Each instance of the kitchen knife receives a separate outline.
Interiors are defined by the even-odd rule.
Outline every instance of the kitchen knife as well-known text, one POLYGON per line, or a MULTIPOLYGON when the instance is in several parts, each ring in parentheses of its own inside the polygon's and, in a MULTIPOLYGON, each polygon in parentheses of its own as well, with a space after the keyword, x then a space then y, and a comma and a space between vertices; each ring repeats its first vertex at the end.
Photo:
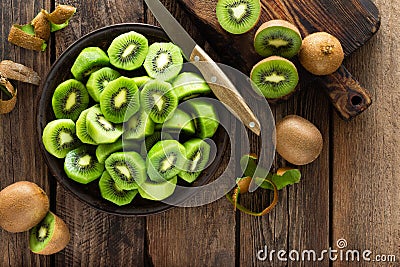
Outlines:
POLYGON ((260 135, 261 127, 257 118, 245 102, 243 98, 230 80, 221 69, 209 56, 191 37, 179 23, 164 6, 159 0, 145 0, 148 7, 167 34, 172 41, 181 48, 182 52, 187 60, 193 63, 200 71, 215 95, 238 119, 255 134, 260 135))

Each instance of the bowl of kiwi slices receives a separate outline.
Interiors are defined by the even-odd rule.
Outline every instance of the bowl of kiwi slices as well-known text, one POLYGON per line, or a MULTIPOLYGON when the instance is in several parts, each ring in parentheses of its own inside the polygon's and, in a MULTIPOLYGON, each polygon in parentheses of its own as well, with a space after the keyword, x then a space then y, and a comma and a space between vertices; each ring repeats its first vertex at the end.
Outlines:
POLYGON ((222 161, 224 153, 229 142, 228 134, 220 125, 220 118, 224 118, 227 111, 216 106, 210 88, 194 67, 187 68, 179 47, 172 43, 162 29, 152 25, 133 23, 126 23, 108 26, 94 31, 82 37, 69 47, 54 63, 43 85, 39 105, 37 129, 42 152, 50 171, 60 184, 70 191, 80 200, 101 211, 122 216, 139 216, 162 212, 174 206, 169 203, 184 202, 191 195, 181 188, 202 186, 210 180, 222 161))

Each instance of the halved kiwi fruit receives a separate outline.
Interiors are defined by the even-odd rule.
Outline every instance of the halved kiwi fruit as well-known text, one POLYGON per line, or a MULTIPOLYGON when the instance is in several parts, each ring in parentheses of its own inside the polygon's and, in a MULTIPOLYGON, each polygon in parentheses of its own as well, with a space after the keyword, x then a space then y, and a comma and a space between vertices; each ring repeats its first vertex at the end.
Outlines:
POLYGON ((87 125, 87 131, 90 136, 97 144, 114 143, 122 134, 122 125, 113 123, 107 120, 104 116, 100 109, 99 105, 94 105, 89 111, 86 118, 87 125))
POLYGON ((174 192, 176 187, 177 181, 177 176, 176 176, 168 180, 158 183, 153 182, 155 181, 148 180, 139 186, 138 190, 142 198, 156 201, 160 201, 165 199, 172 195, 174 192))
POLYGON ((132 79, 136 84, 139 89, 141 89, 145 84, 146 83, 150 80, 153 79, 148 76, 141 76, 139 77, 133 77, 132 79))
POLYGON ((65 159, 64 166, 64 170, 68 177, 77 182, 82 184, 86 184, 91 182, 99 178, 102 174, 104 170, 104 164, 100 163, 97 159, 95 153, 95 149, 87 145, 83 145, 69 152, 68 153, 65 159))
POLYGON ((43 131, 42 138, 43 144, 46 150, 52 155, 58 158, 65 158, 68 152, 76 148, 82 144, 76 136, 76 128, 75 124, 72 120, 68 119, 59 119, 49 122, 45 127, 43 131))
POLYGON ((143 65, 148 75, 152 78, 164 81, 169 81, 176 77, 182 69, 183 59, 180 48, 172 43, 153 43, 150 47, 144 63, 143 65))
POLYGON ((216 14, 218 21, 223 29, 233 34, 242 34, 251 30, 257 23, 259 19, 261 12, 261 5, 260 0, 219 0, 216 6, 216 14))
POLYGON ((101 110, 107 120, 116 123, 121 123, 126 121, 134 114, 139 110, 140 106, 139 93, 138 88, 133 80, 123 76, 121 76, 107 84, 100 96, 100 104, 101 110))
POLYGON ((162 124, 157 124, 155 128, 157 130, 161 130, 169 132, 179 133, 182 132, 187 135, 191 135, 195 134, 196 130, 192 117, 187 113, 182 110, 177 108, 173 114, 167 118, 167 120, 162 124))
POLYGON ((194 182, 204 169, 208 162, 210 155, 211 148, 208 143, 201 139, 196 138, 189 140, 183 144, 186 150, 186 162, 183 170, 177 175, 184 180, 190 183, 194 182))
POLYGON ((29 246, 31 251, 37 254, 48 255, 56 253, 60 251, 66 247, 69 242, 70 238, 70 233, 68 228, 64 221, 53 213, 52 212, 48 212, 45 218, 37 225, 30 230, 29 235, 29 246))
POLYGON ((183 170, 185 162, 185 153, 186 155, 185 147, 176 140, 162 140, 157 143, 152 147, 148 153, 146 161, 147 173, 150 179, 156 182, 162 182, 176 176, 179 172, 183 170))
POLYGON ((71 69, 71 72, 76 79, 81 81, 90 76, 94 72, 102 68, 102 67, 109 66, 109 59, 105 52, 101 48, 97 47, 88 47, 83 49, 76 59, 71 69))
POLYGON ((102 176, 99 181, 99 187, 101 195, 103 198, 119 206, 121 206, 126 205, 131 203, 139 191, 135 190, 125 190, 118 187, 118 186, 107 171, 104 171, 102 176))
POLYGON ((76 122, 76 134, 77 136, 83 143, 88 144, 95 145, 97 144, 89 134, 88 135, 87 128, 86 124, 87 125, 86 121, 87 115, 90 109, 83 110, 76 122))
POLYGON ((97 146, 96 151, 96 156, 99 162, 104 163, 107 158, 112 154, 115 152, 132 151, 134 151, 139 152, 141 148, 140 143, 138 143, 134 141, 128 140, 124 140, 120 137, 116 142, 108 144, 102 144, 97 146))
POLYGON ((141 104, 144 110, 150 117, 154 122, 158 123, 162 123, 166 120, 169 115, 173 113, 178 105, 178 99, 173 91, 171 86, 169 83, 157 80, 153 80, 146 83, 143 88, 140 95, 141 100, 141 104))
POLYGON ((274 56, 280 56, 286 58, 291 58, 296 55, 297 55, 300 50, 302 43, 301 33, 296 26, 289 22, 284 20, 273 20, 263 23, 255 34, 254 42, 254 46, 257 53, 264 57, 274 56))
POLYGON ((189 72, 184 72, 179 74, 173 82, 172 85, 174 92, 178 98, 180 100, 184 101, 192 98, 197 97, 203 94, 207 94, 211 93, 211 89, 204 79, 199 75, 195 73, 189 72))
POLYGON ((128 70, 133 70, 141 67, 145 59, 149 49, 148 44, 148 39, 141 34, 134 31, 131 31, 120 35, 113 40, 107 51, 108 55, 110 59, 110 63, 114 66, 121 69, 128 70))
POLYGON ((152 135, 154 132, 154 123, 150 118, 150 117, 144 110, 140 109, 137 113, 132 116, 131 117, 125 124, 124 122, 124 130, 123 137, 124 139, 141 140, 148 136, 152 135))
POLYGON ((89 95, 85 86, 80 82, 74 79, 70 79, 63 82, 57 86, 53 95, 52 100, 52 105, 56 118, 61 119, 70 119, 76 122, 81 112, 87 108, 89 103, 89 95))
POLYGON ((90 96, 92 97, 94 101, 99 102, 100 102, 100 95, 108 84, 110 82, 120 77, 121 75, 119 72, 108 67, 104 67, 92 73, 89 78, 86 84, 86 87, 90 96))
POLYGON ((107 170, 110 175, 115 182, 118 188, 125 190, 130 190, 137 189, 137 186, 143 183, 146 179, 146 165, 144 161, 140 155, 136 152, 117 152, 112 154, 106 159, 105 164, 107 170))
POLYGON ((203 139, 213 137, 219 126, 219 120, 217 112, 213 104, 205 99, 193 99, 188 101, 188 107, 187 107, 191 114, 194 119, 196 130, 196 135, 203 139))
POLYGON ((254 83, 257 88, 254 88, 256 92, 263 95, 266 99, 270 100, 274 100, 285 99, 295 92, 299 79, 297 69, 294 64, 290 61, 284 58, 276 56, 272 56, 265 59, 256 64, 253 68, 250 75, 251 79, 254 83))

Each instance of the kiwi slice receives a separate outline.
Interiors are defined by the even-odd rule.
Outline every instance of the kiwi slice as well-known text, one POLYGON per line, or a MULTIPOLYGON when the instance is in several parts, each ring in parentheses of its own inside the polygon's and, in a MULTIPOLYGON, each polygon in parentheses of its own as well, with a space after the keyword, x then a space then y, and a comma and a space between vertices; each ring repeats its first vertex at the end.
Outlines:
POLYGON ((92 97, 94 101, 99 102, 100 102, 100 95, 101 93, 108 84, 109 82, 118 78, 121 76, 119 72, 108 67, 104 67, 92 73, 89 78, 86 84, 86 87, 90 96, 92 97))
POLYGON ((186 154, 184 146, 175 140, 163 140, 158 142, 152 147, 148 153, 146 161, 147 173, 150 179, 156 182, 161 182, 170 179, 175 176, 181 171, 182 171, 185 163, 185 154, 186 154))
POLYGON ((148 41, 146 37, 141 34, 134 31, 131 31, 120 35, 113 40, 107 51, 108 55, 110 59, 110 63, 114 66, 121 69, 128 70, 133 70, 139 68, 143 63, 145 59, 149 49, 148 45, 148 41))
POLYGON ((149 48, 149 50, 143 65, 148 75, 152 78, 158 79, 164 81, 170 81, 178 75, 182 68, 183 63, 183 59, 180 48, 172 43, 153 43, 149 48))
POLYGON ((255 35, 254 41, 254 45, 256 52, 262 56, 267 57, 275 55, 287 58, 291 58, 299 53, 302 44, 302 40, 300 32, 296 26, 289 22, 284 20, 271 20, 261 25, 257 31, 255 35))
POLYGON ((66 247, 70 240, 70 233, 68 228, 64 221, 53 213, 49 211, 46 216, 39 224, 32 228, 29 232, 29 246, 31 251, 37 254, 48 255, 56 253, 60 251, 66 247))
POLYGON ((211 148, 209 144, 201 139, 196 138, 189 140, 183 144, 186 150, 186 157, 187 161, 184 167, 184 171, 182 171, 177 175, 184 180, 190 183, 194 182, 204 169, 208 162, 210 155, 211 148))
POLYGON ((212 137, 218 129, 219 124, 219 120, 218 115, 212 103, 204 99, 193 99, 188 102, 188 108, 191 113, 195 123, 196 131, 197 136, 203 139, 212 137))
POLYGON ((124 139, 128 139, 141 140, 148 136, 152 135, 154 132, 154 123, 150 118, 150 117, 144 110, 140 109, 137 113, 132 116, 125 124, 124 122, 124 130, 123 137, 124 139))
POLYGON ((96 151, 96 156, 99 162, 104 163, 107 158, 112 154, 115 152, 132 151, 140 151, 141 146, 139 145, 141 144, 131 140, 124 140, 120 137, 116 142, 109 144, 102 144, 97 146, 96 151))
POLYGON ((86 120, 89 109, 87 109, 83 111, 76 122, 76 134, 79 139, 84 143, 94 145, 98 144, 91 138, 92 137, 88 134, 86 124, 87 126, 86 120))
POLYGON ((157 131, 151 135, 145 138, 145 140, 141 145, 140 154, 145 158, 146 158, 148 153, 153 146, 158 142, 162 140, 174 140, 174 139, 169 133, 157 131))
POLYGON ((131 79, 122 76, 108 83, 104 90, 101 94, 100 99, 100 106, 103 113, 106 119, 112 122, 117 123, 121 123, 126 121, 134 114, 138 111, 140 107, 139 92, 135 82, 131 79))
POLYGON ((86 184, 91 182, 99 178, 102 174, 104 170, 104 165, 98 161, 96 157, 94 148, 87 145, 84 145, 70 151, 66 156, 64 164, 64 170, 68 177, 77 182, 82 184, 86 184))
POLYGON ((285 99, 294 92, 298 83, 299 79, 298 73, 296 68, 294 64, 290 61, 284 58, 276 56, 272 56, 265 59, 256 64, 253 68, 250 75, 251 79, 259 90, 255 90, 259 93, 261 92, 263 96, 268 99, 273 100, 285 99))
POLYGON ((187 113, 180 109, 176 109, 172 116, 169 116, 166 121, 162 124, 157 124, 155 128, 157 129, 155 130, 161 130, 169 132, 174 132, 178 133, 182 132, 188 135, 193 135, 196 131, 192 117, 187 113))
POLYGON ((256 25, 259 19, 261 12, 261 5, 260 0, 219 0, 216 6, 216 14, 218 21, 223 29, 230 33, 235 34, 242 34, 249 31, 256 25))
POLYGON ((81 81, 87 77, 94 72, 102 68, 102 67, 109 66, 109 59, 105 52, 101 48, 97 47, 88 47, 83 49, 76 59, 71 69, 71 72, 76 79, 81 81))
POLYGON ((143 183, 146 179, 146 165, 144 161, 140 155, 136 152, 117 152, 112 154, 106 159, 105 163, 106 169, 119 188, 125 190, 130 190, 137 189, 137 186, 143 183))
POLYGON ((174 177, 166 181, 164 181, 160 183, 156 183, 150 180, 148 180, 139 186, 138 190, 142 198, 156 201, 160 201, 165 199, 172 195, 174 192, 176 187, 177 181, 177 176, 174 177))
POLYGON ((99 187, 101 195, 103 198, 119 206, 121 206, 126 205, 131 203, 139 191, 135 190, 125 190, 118 187, 118 186, 107 171, 104 171, 99 181, 99 187))
POLYGON ((87 132, 97 144, 114 143, 122 134, 122 125, 113 123, 107 120, 104 116, 100 109, 99 105, 96 105, 89 109, 86 119, 87 132))
POLYGON ((81 145, 80 141, 75 134, 76 130, 75 124, 72 120, 68 119, 60 119, 49 122, 46 126, 43 131, 42 138, 43 143, 46 150, 52 155, 58 158, 65 158, 68 152, 76 148, 81 145))
POLYGON ((189 72, 184 72, 179 74, 173 82, 172 85, 174 91, 179 100, 185 101, 186 100, 197 97, 203 94, 208 94, 212 91, 205 80, 199 75, 195 73, 189 72))
POLYGON ((52 105, 56 118, 61 119, 71 119, 76 122, 81 112, 87 108, 89 103, 89 95, 85 86, 80 82, 74 79, 69 79, 58 85, 53 95, 52 100, 52 105))
POLYGON ((139 89, 141 89, 145 84, 146 83, 150 80, 153 79, 148 76, 141 76, 139 77, 133 77, 132 79, 136 84, 139 89))
POLYGON ((157 80, 153 80, 146 83, 141 92, 141 105, 146 113, 147 113, 154 122, 158 123, 162 123, 166 120, 169 115, 173 113, 178 105, 178 99, 172 89, 172 87, 169 83, 157 80))

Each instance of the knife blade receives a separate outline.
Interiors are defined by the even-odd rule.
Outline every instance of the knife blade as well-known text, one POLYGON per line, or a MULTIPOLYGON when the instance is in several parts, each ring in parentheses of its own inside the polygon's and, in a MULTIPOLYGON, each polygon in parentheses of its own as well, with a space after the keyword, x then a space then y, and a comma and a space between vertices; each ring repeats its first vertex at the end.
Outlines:
POLYGON ((252 111, 248 106, 234 85, 221 69, 201 47, 197 44, 180 24, 165 7, 159 0, 145 0, 147 6, 166 33, 173 42, 181 48, 182 52, 186 59, 194 64, 200 71, 216 97, 248 128, 257 135, 260 135, 261 129, 259 121, 252 111), (207 61, 207 65, 203 63, 207 61))

